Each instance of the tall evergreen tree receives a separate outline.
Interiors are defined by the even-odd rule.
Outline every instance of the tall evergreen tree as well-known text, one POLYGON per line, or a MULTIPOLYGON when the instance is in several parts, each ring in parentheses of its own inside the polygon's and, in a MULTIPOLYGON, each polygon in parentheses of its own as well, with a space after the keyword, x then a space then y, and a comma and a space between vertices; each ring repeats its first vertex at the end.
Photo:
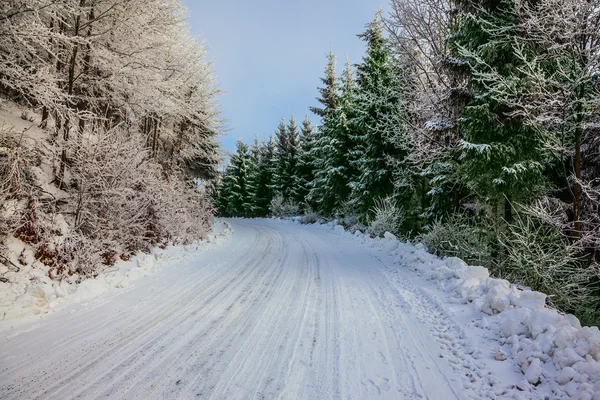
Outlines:
POLYGON ((342 207, 348 200, 351 191, 349 185, 356 173, 354 168, 351 164, 351 156, 355 146, 348 124, 348 120, 352 115, 352 104, 355 85, 352 73, 348 64, 346 70, 341 79, 342 86, 337 107, 329 111, 322 121, 313 151, 314 156, 315 176, 308 197, 309 202, 315 204, 318 210, 325 215, 332 215, 342 207))
POLYGON ((287 127, 284 119, 282 116, 275 134, 276 148, 275 146, 276 164, 274 171, 272 186, 275 193, 284 196, 289 186, 289 182, 287 179, 288 163, 287 154, 289 146, 287 127))
POLYGON ((286 128, 287 130, 287 142, 288 146, 286 154, 287 162, 287 168, 286 177, 287 185, 286 190, 283 194, 285 199, 293 200, 297 199, 299 195, 298 186, 298 170, 297 172, 300 148, 298 128, 294 116, 292 115, 286 128))
POLYGON ((404 157, 392 139, 397 124, 403 124, 404 106, 402 100, 402 83, 392 50, 384 37, 380 13, 377 13, 373 21, 367 24, 365 31, 357 36, 366 42, 367 50, 361 64, 357 65, 357 89, 353 93, 353 118, 349 121, 351 130, 356 139, 357 144, 353 160, 359 173, 351 184, 353 201, 358 212, 364 216, 368 214, 376 199, 391 196, 394 191, 394 182, 393 171, 389 164, 390 159, 404 157))
POLYGON ((321 103, 322 107, 309 107, 310 111, 321 117, 325 117, 333 110, 337 108, 338 86, 338 82, 336 76, 336 57, 331 48, 327 56, 327 64, 325 70, 325 77, 320 78, 325 87, 318 88, 320 95, 317 99, 319 103, 321 103))
POLYGON ((300 204, 303 209, 307 209, 310 205, 307 198, 309 192, 311 187, 311 184, 314 179, 314 151, 315 136, 311 122, 307 115, 302 125, 300 140, 300 145, 297 172, 297 182, 296 180, 297 195, 295 200, 300 204))
POLYGON ((221 200, 218 202, 224 206, 224 215, 238 217, 249 216, 250 211, 248 208, 249 201, 248 190, 248 146, 239 139, 236 144, 237 148, 236 153, 232 155, 229 166, 226 169, 221 192, 221 200))
POLYGON ((249 210, 248 215, 254 217, 260 216, 257 210, 257 204, 260 181, 260 171, 261 167, 260 152, 260 145, 258 141, 258 136, 255 136, 252 146, 250 148, 248 159, 248 168, 247 189, 248 195, 247 204, 245 208, 249 210))
POLYGON ((519 118, 512 117, 510 109, 491 93, 487 84, 476 74, 479 68, 491 68, 509 85, 517 82, 522 74, 520 70, 527 67, 516 55, 514 44, 519 34, 518 26, 519 20, 514 10, 514 0, 503 0, 492 2, 484 2, 473 0, 455 0, 456 5, 459 10, 449 42, 450 55, 448 65, 466 75, 469 89, 459 122, 461 140, 453 158, 458 178, 482 201, 498 208, 498 217, 510 220, 511 207, 509 201, 526 201, 545 184, 544 172, 547 155, 539 135, 519 118))
POLYGON ((258 217, 265 217, 269 212, 269 206, 271 201, 274 196, 272 186, 273 173, 275 169, 276 159, 274 142, 271 137, 268 141, 263 141, 259 147, 258 162, 255 174, 252 177, 252 183, 253 209, 253 214, 258 217))

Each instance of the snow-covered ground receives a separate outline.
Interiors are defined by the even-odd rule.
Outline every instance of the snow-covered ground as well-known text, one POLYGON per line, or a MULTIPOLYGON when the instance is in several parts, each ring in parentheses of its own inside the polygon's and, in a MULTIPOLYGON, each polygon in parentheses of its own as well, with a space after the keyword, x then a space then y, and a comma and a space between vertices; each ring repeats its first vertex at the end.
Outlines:
POLYGON ((128 288, 107 291, 81 303, 70 303, 48 316, 0 322, 0 399, 68 399, 72 398, 161 399, 213 398, 218 399, 364 399, 369 398, 408 399, 563 398, 596 399, 600 337, 597 329, 580 328, 576 319, 543 308, 543 294, 519 291, 505 282, 488 278, 485 269, 468 267, 458 259, 440 260, 419 247, 400 243, 391 236, 374 240, 344 232, 340 226, 305 226, 274 220, 230 220, 235 232, 227 244, 179 260, 172 258, 173 265, 129 283, 128 288))
POLYGON ((7 279, 8 283, 0 283, 0 322, 48 313, 74 303, 80 304, 107 291, 127 288, 133 281, 153 273, 166 266, 180 263, 196 256, 198 252, 207 251, 224 242, 231 236, 231 227, 223 220, 215 220, 212 231, 205 240, 188 245, 170 246, 164 249, 156 248, 149 254, 140 253, 126 261, 119 260, 115 265, 107 269, 94 279, 87 279, 80 283, 75 275, 69 280, 58 281, 48 278, 48 268, 40 262, 34 259, 34 249, 16 238, 7 237, 8 255, 16 266, 18 255, 23 251, 26 258, 33 261, 19 267, 19 272, 0 263, 0 274, 7 279))

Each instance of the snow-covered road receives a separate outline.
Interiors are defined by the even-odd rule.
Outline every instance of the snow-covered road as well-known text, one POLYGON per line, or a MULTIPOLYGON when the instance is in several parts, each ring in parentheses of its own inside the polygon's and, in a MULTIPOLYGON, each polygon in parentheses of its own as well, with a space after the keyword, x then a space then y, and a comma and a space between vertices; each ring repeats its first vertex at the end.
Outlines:
POLYGON ((222 399, 404 399, 419 398, 437 399, 477 398, 464 384, 471 374, 492 374, 467 355, 468 344, 457 333, 461 328, 440 309, 440 304, 412 283, 412 272, 406 271, 406 277, 395 273, 392 280, 378 256, 323 229, 269 220, 233 220, 234 235, 226 245, 198 255, 193 261, 170 267, 137 281, 129 289, 105 294, 85 304, 74 305, 36 320, 0 326, 0 399, 186 399, 199 398, 222 399))

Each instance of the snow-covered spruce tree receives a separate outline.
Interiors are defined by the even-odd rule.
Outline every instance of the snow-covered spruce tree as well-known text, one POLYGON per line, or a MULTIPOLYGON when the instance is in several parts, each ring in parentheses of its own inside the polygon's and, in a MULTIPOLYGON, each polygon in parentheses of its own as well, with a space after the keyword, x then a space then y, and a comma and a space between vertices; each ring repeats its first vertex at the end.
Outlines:
POLYGON ((287 174, 289 169, 287 156, 289 145, 287 128, 283 116, 280 120, 278 127, 275 133, 275 139, 276 145, 275 149, 276 161, 276 166, 274 170, 272 185, 275 193, 285 197, 285 193, 289 191, 289 182, 287 179, 287 174))
POLYGON ((548 153, 539 134, 521 119, 511 115, 511 109, 491 92, 479 72, 481 68, 493 68, 505 81, 518 82, 526 65, 517 56, 513 45, 520 33, 518 29, 519 19, 514 12, 514 0, 504 0, 493 3, 460 0, 455 3, 464 10, 457 20, 456 27, 449 41, 451 55, 467 63, 470 88, 469 99, 461 114, 460 129, 462 138, 455 156, 458 177, 480 200, 497 208, 498 217, 511 221, 510 201, 527 201, 537 194, 546 182, 544 175, 548 153))
POLYGON ((322 120, 315 143, 313 151, 314 155, 315 177, 311 185, 311 189, 308 196, 308 201, 316 206, 318 211, 327 216, 333 215, 344 206, 349 199, 351 191, 349 185, 356 173, 351 161, 352 154, 355 144, 347 121, 352 117, 352 110, 353 92, 356 86, 350 66, 348 62, 341 78, 341 87, 335 109, 330 110, 322 120))
POLYGON ((299 196, 298 179, 298 163, 300 151, 299 132, 294 116, 292 114, 286 128, 288 140, 287 138, 288 147, 286 156, 287 160, 287 171, 286 175, 288 184, 287 192, 284 192, 284 197, 290 201, 295 202, 299 196))
POLYGON ((338 90, 338 83, 336 75, 336 57, 331 48, 327 56, 327 64, 325 70, 325 77, 320 78, 325 87, 319 88, 320 97, 316 100, 323 106, 309 107, 309 110, 313 113, 323 118, 327 116, 331 111, 337 108, 338 90))
POLYGON ((262 216, 257 213, 257 196, 259 189, 260 165, 260 145, 258 140, 258 136, 255 136, 254 140, 250 148, 248 156, 247 191, 248 194, 246 208, 249 211, 247 216, 254 217, 262 216))
POLYGON ((268 215, 269 211, 269 206, 274 195, 271 182, 273 177, 274 165, 276 160, 274 143, 272 139, 258 143, 257 137, 250 151, 250 165, 248 177, 248 193, 252 217, 264 217, 268 215))
POLYGON ((275 143, 272 137, 268 140, 263 142, 260 148, 258 173, 255 182, 254 200, 255 214, 262 217, 267 216, 269 212, 269 206, 274 196, 274 193, 272 187, 272 182, 276 164, 275 143))
POLYGON ((311 184, 314 178, 314 152, 315 134, 310 120, 307 115, 302 125, 301 131, 299 152, 297 168, 296 193, 295 201, 305 210, 309 209, 311 206, 307 199, 308 193, 310 192, 311 184))
POLYGON ((273 184, 276 194, 282 195, 284 199, 292 201, 297 197, 296 188, 296 173, 299 151, 299 139, 297 126, 293 115, 287 125, 282 117, 276 133, 276 139, 277 145, 276 149, 277 165, 273 179, 273 184))
POLYGON ((236 152, 231 157, 230 163, 225 172, 221 193, 222 199, 218 202, 224 206, 224 214, 228 216, 237 217, 245 217, 251 214, 249 207, 248 180, 248 165, 249 163, 248 146, 239 139, 236 144, 236 152))
POLYGON ((364 218, 368 218, 376 199, 391 197, 395 190, 394 175, 391 160, 397 160, 396 164, 403 164, 407 154, 406 146, 399 140, 407 129, 407 114, 403 96, 404 83, 401 70, 387 41, 384 37, 380 13, 377 13, 373 21, 367 24, 365 32, 357 36, 366 42, 367 51, 362 61, 357 67, 356 89, 353 93, 353 116, 349 121, 350 128, 357 145, 354 149, 353 161, 358 173, 355 180, 350 183, 352 190, 352 200, 359 214, 364 218))
MULTIPOLYGON (((561 190, 549 195, 562 202, 568 221, 562 228, 571 239, 578 242, 582 249, 596 249, 598 242, 597 235, 590 233, 598 230, 595 220, 595 181, 598 175, 598 163, 595 148, 597 144, 597 130, 595 126, 599 118, 598 99, 600 99, 597 72, 600 59, 600 43, 597 38, 600 27, 600 10, 594 2, 576 0, 564 2, 546 0, 534 3, 515 1, 512 12, 518 23, 515 28, 520 34, 511 41, 515 58, 522 67, 519 74, 509 81, 493 66, 485 65, 482 59, 474 57, 474 73, 495 99, 509 109, 511 116, 522 120, 542 138, 544 147, 555 167, 548 175, 554 185, 561 190)), ((485 28, 493 35, 502 37, 499 27, 492 25, 485 28)), ((473 56, 465 48, 465 56, 473 56)))

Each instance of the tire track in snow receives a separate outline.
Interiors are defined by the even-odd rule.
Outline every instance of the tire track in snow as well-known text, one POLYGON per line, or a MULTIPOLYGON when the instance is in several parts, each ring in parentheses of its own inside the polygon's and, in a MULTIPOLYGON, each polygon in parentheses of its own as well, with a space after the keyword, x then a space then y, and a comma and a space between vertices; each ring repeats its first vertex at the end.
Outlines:
POLYGON ((487 374, 469 353, 458 326, 441 310, 436 301, 414 286, 403 275, 386 272, 382 261, 363 248, 320 229, 267 220, 232 220, 235 233, 228 246, 200 254, 196 260, 162 270, 117 295, 108 294, 71 314, 65 309, 35 323, 11 339, 0 342, 0 399, 71 399, 75 398, 144 399, 349 399, 476 398, 486 388, 487 374), (475 381, 465 385, 465 375, 470 373, 475 381))

